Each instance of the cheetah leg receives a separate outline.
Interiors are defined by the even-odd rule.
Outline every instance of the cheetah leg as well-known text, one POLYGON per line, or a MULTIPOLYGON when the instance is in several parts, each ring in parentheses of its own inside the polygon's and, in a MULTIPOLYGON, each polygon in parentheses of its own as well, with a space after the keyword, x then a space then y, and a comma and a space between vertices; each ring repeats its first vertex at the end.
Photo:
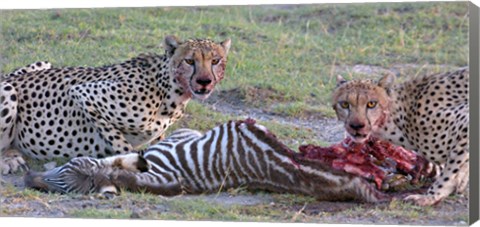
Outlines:
POLYGON ((26 162, 23 158, 21 153, 18 150, 14 149, 9 149, 2 153, 2 157, 0 161, 0 169, 2 174, 5 175, 9 173, 14 173, 20 170, 26 171, 30 170, 26 162))
POLYGON ((148 143, 151 144, 156 144, 165 139, 165 134, 163 134, 161 135, 155 139, 154 139, 148 143))
POLYGON ((405 200, 409 200, 414 201, 417 205, 427 206, 435 204, 439 202, 448 196, 456 190, 465 189, 466 185, 468 182, 468 174, 463 173, 462 171, 468 170, 468 162, 469 158, 468 147, 468 138, 463 138, 456 144, 455 148, 451 151, 444 168, 434 183, 429 189, 427 195, 411 195, 406 197, 405 200))
POLYGON ((460 168, 459 173, 457 179, 458 179, 457 186, 455 191, 458 193, 463 193, 465 190, 468 184, 469 180, 469 164, 468 159, 460 168))
POLYGON ((28 168, 25 161, 20 153, 16 150, 11 148, 11 145, 14 139, 15 133, 15 124, 17 112, 17 93, 13 86, 3 81, 0 85, 0 151, 1 155, 0 162, 0 170, 2 174, 14 173, 21 169, 27 170, 28 168))
POLYGON ((112 124, 105 120, 105 117, 92 105, 93 101, 89 99, 87 89, 83 84, 81 85, 73 86, 70 91, 69 94, 72 99, 76 101, 77 105, 81 108, 83 112, 94 126, 97 130, 101 137, 105 142, 111 146, 115 154, 124 154, 131 153, 133 149, 132 145, 128 143, 124 136, 122 132, 113 126, 112 124))

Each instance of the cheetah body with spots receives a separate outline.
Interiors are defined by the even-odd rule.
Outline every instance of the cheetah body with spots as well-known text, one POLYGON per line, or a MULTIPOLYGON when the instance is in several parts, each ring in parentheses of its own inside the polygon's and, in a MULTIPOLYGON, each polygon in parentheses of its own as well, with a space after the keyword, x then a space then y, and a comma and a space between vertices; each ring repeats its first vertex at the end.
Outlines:
POLYGON ((12 148, 20 150, 23 154, 36 159, 50 159, 56 157, 67 157, 87 156, 100 157, 131 152, 141 146, 162 138, 166 129, 183 115, 185 106, 191 98, 204 99, 208 97, 217 83, 223 79, 231 41, 228 39, 220 43, 200 39, 181 41, 173 36, 167 36, 164 41, 165 55, 143 54, 120 64, 95 68, 77 67, 42 69, 7 77, 0 85, 0 153, 12 148))
POLYGON ((370 80, 359 80, 345 81, 340 75, 337 79, 337 87, 333 94, 333 106, 339 120, 343 122, 348 135, 358 142, 363 142, 370 136, 383 139, 416 151, 428 159, 442 167, 440 174, 426 194, 409 195, 405 200, 412 200, 421 205, 431 205, 437 203, 452 193, 464 191, 468 183, 469 167, 469 148, 468 141, 469 105, 468 101, 469 75, 468 69, 460 69, 453 72, 419 77, 400 84, 394 84, 394 75, 385 76, 377 82, 370 80))

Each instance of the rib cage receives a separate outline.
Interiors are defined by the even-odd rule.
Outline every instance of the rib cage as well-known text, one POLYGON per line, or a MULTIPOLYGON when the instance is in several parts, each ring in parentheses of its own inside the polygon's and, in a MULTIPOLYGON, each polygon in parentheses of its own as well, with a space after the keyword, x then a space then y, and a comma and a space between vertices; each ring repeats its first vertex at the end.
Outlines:
POLYGON ((370 202, 376 202, 390 199, 387 195, 383 194, 363 179, 344 172, 333 170, 329 167, 315 161, 299 158, 296 154, 280 142, 264 127, 254 123, 252 119, 247 121, 229 122, 214 128, 203 135, 197 131, 186 129, 177 130, 164 140, 150 147, 143 152, 143 158, 147 161, 150 168, 147 172, 131 171, 136 167, 127 165, 125 161, 120 165, 118 160, 126 160, 125 155, 111 157, 106 159, 78 158, 72 160, 65 165, 43 173, 28 173, 25 179, 27 186, 48 191, 89 193, 94 192, 103 192, 107 188, 124 188, 131 191, 142 191, 169 196, 184 193, 196 193, 213 192, 234 187, 245 186, 250 189, 261 189, 284 193, 294 193, 310 195, 322 200, 356 200, 370 202), (76 164, 76 162, 88 162, 88 164, 76 164))

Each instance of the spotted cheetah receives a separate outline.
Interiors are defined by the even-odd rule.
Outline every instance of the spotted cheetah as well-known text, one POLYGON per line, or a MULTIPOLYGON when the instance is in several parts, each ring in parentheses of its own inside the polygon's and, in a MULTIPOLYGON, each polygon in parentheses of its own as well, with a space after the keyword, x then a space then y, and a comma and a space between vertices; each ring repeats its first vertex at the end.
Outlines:
MULTIPOLYGON (((218 43, 207 39, 190 39, 183 42, 174 36, 167 36, 163 42, 165 51, 163 55, 151 54, 143 54, 119 64, 100 67, 76 67, 54 68, 21 73, 8 77, 0 83, 0 151, 4 157, 5 151, 12 148, 20 150, 24 155, 40 160, 62 157, 70 158, 82 156, 103 157, 115 154, 126 154, 144 145, 161 138, 168 127, 183 116, 185 105, 192 99, 205 100, 224 77, 227 61, 227 57, 231 44, 230 38, 218 43)), ((10 169, 10 159, 3 157, 3 172, 16 172, 16 168, 10 169)))
POLYGON ((423 76, 398 84, 394 84, 395 77, 391 75, 386 75, 377 82, 372 80, 355 80, 347 81, 338 75, 337 86, 333 93, 333 107, 339 120, 343 122, 348 136, 359 142, 363 142, 370 136, 381 138, 415 151, 444 168, 426 194, 418 194, 407 196, 405 200, 412 200, 420 205, 430 205, 435 204, 454 192, 460 193, 465 190, 468 183, 469 167, 469 140, 468 135, 469 113, 468 93, 469 85, 469 70, 465 68, 456 71, 440 74, 423 76))

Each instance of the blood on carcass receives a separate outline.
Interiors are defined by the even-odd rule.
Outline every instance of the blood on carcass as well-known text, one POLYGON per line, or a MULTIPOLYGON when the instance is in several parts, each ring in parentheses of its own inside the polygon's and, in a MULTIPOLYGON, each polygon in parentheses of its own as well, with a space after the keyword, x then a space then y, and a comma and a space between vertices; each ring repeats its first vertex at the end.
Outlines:
POLYGON ((348 137, 341 142, 327 147, 323 147, 312 145, 304 145, 299 147, 300 155, 303 158, 312 159, 326 164, 337 170, 341 170, 352 174, 357 175, 374 182, 378 189, 386 190, 388 184, 393 185, 399 185, 399 182, 413 184, 418 184, 420 179, 432 178, 435 174, 432 165, 426 159, 412 151, 407 150, 399 146, 394 145, 386 141, 382 141, 375 138, 371 138, 363 143, 356 143, 348 137), (398 182, 393 181, 398 180, 398 182))

